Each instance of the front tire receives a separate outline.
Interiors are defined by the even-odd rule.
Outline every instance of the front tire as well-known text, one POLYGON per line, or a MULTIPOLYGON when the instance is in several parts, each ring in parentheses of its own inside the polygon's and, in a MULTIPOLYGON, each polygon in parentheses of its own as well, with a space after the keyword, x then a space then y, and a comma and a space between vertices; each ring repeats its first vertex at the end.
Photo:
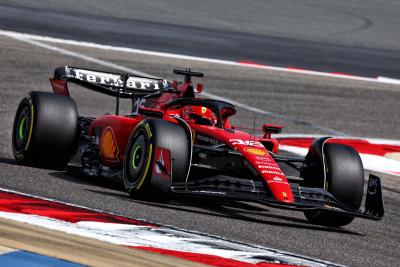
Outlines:
POLYGON ((75 102, 69 97, 54 94, 46 92, 38 92, 34 91, 29 93, 27 97, 22 100, 19 105, 15 116, 13 128, 12 141, 13 152, 17 163, 38 166, 42 166, 52 168, 57 168, 61 167, 67 163, 76 148, 78 137, 78 114, 75 102))
POLYGON ((140 126, 136 128, 129 142, 124 161, 124 166, 123 175, 125 188, 132 198, 144 198, 149 195, 153 195, 153 193, 157 193, 155 189, 151 185, 150 181, 151 177, 151 167, 152 157, 154 153, 153 145, 151 141, 151 137, 144 127, 140 126))
MULTIPOLYGON (((324 147, 326 178, 324 189, 329 192, 342 203, 355 210, 359 209, 362 201, 364 188, 364 175, 362 162, 358 153, 352 148, 343 144, 326 143, 324 147)), ((345 216, 334 212, 324 211, 305 211, 304 213, 306 218, 311 222, 320 225, 337 227, 350 224, 355 218, 351 216, 345 216)))
POLYGON ((160 119, 151 118, 143 121, 136 126, 132 134, 128 143, 123 164, 123 178, 125 187, 132 198, 143 199, 164 200, 170 192, 170 188, 172 181, 165 181, 164 187, 154 185, 151 180, 153 173, 153 165, 156 149, 158 147, 170 150, 172 165, 172 178, 176 181, 181 181, 185 179, 188 172, 189 166, 190 148, 189 150, 190 140, 187 136, 185 130, 177 124, 160 119))

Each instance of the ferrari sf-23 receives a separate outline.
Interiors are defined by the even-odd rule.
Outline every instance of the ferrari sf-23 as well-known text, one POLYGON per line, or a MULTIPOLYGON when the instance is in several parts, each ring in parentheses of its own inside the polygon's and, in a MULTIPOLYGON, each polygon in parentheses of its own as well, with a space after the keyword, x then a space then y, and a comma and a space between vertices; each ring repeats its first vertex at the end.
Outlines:
POLYGON ((175 75, 183 75, 183 82, 172 81, 151 77, 117 73, 110 73, 74 67, 65 66, 56 69, 50 81, 54 93, 35 91, 30 92, 19 104, 14 121, 12 145, 16 161, 21 164, 54 168, 63 168, 73 173, 77 172, 86 176, 122 179, 127 192, 134 198, 157 199, 172 197, 176 195, 261 203, 271 207, 302 211, 310 222, 320 225, 338 227, 351 223, 355 217, 380 221, 384 214, 380 179, 371 174, 364 190, 364 169, 358 153, 351 147, 335 143, 331 137, 319 138, 312 143, 305 158, 287 157, 278 154, 279 144, 273 137, 281 132, 282 125, 264 124, 261 135, 257 136, 253 133, 231 125, 230 119, 236 112, 235 106, 227 102, 211 99, 199 98, 203 86, 199 82, 195 87, 191 77, 203 77, 202 73, 185 70, 174 70, 175 75), (116 105, 115 114, 107 114, 92 118, 78 115, 77 107, 70 95, 67 83, 74 83, 88 89, 114 97, 116 105), (131 112, 127 115, 119 115, 120 99, 131 99, 131 112), (299 174, 295 176, 284 174, 282 164, 292 168, 299 174), (365 208, 360 208, 365 196, 365 208))

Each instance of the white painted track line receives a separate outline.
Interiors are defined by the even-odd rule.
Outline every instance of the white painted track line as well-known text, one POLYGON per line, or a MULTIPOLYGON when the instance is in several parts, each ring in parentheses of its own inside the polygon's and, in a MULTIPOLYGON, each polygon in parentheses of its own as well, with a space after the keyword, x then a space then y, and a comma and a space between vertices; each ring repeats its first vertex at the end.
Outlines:
MULTIPOLYGON (((80 45, 83 44, 83 46, 111 50, 116 49, 116 47, 99 45, 90 43, 80 42, 69 40, 57 39, 48 37, 25 34, 0 30, 0 35, 6 36, 14 39, 23 42, 55 52, 97 64, 130 73, 143 76, 155 76, 150 74, 144 73, 134 69, 123 66, 107 61, 96 58, 90 56, 54 46, 41 42, 52 40, 56 43, 80 45)), ((263 110, 223 97, 209 93, 203 92, 202 95, 204 96, 229 102, 240 108, 262 115, 269 115, 291 122, 306 124, 313 128, 324 131, 327 134, 331 134, 341 136, 346 136, 345 133, 310 123, 293 119, 283 115, 263 110)), ((200 60, 213 63, 224 64, 220 62, 230 62, 228 61, 223 61, 204 59, 200 60)), ((127 48, 123 48, 123 52, 136 51, 133 53, 138 53, 138 51, 144 51, 127 48)), ((146 54, 151 53, 155 56, 159 56, 160 53, 147 51, 146 54)), ((242 65, 238 63, 233 62, 229 65, 236 65, 242 67, 248 65, 242 65)), ((190 57, 191 60, 196 60, 195 57, 190 57)), ((178 58, 185 58, 187 56, 181 56, 178 58)), ((173 55, 172 53, 167 55, 173 55)), ((161 53, 165 55, 165 53, 161 53)))
POLYGON ((375 78, 342 74, 307 70, 269 66, 261 64, 240 62, 226 60, 222 60, 202 57, 191 56, 179 54, 161 52, 130 48, 99 44, 90 42, 71 40, 51 37, 11 31, 0 30, 0 35, 7 36, 17 39, 21 39, 44 42, 57 43, 77 46, 84 47, 95 48, 104 50, 125 52, 128 53, 133 53, 163 57, 178 59, 191 60, 211 63, 228 65, 269 70, 309 75, 330 77, 344 79, 346 79, 391 84, 400 84, 400 80, 386 77, 379 77, 375 78))
MULTIPOLYGON (((392 84, 400 84, 400 80, 384 77, 372 78, 328 73, 304 70, 276 67, 222 60, 167 53, 144 50, 106 45, 80 41, 70 40, 30 34, 1 30, 0 28, 0 35, 6 36, 20 41, 65 55, 73 57, 104 66, 142 76, 155 76, 134 69, 123 66, 107 61, 96 58, 80 53, 57 47, 43 42, 56 43, 84 47, 100 49, 110 51, 114 51, 172 58, 198 61, 210 63, 236 66, 294 73, 309 75, 313 75, 356 80, 372 82, 376 82, 392 84)), ((314 124, 294 119, 284 115, 267 111, 238 102, 231 99, 219 96, 211 93, 203 92, 202 95, 208 97, 229 102, 242 109, 262 115, 269 115, 287 121, 297 123, 307 124, 311 127, 322 131, 328 134, 340 136, 347 136, 347 134, 342 132, 331 129, 314 124)))

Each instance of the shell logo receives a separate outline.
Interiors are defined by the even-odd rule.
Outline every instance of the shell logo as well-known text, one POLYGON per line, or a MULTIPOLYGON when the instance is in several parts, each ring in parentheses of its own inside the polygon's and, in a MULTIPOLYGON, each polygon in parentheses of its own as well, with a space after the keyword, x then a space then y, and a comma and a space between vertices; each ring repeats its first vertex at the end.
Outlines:
POLYGON ((118 149, 114 136, 113 132, 111 128, 107 128, 104 132, 101 139, 100 148, 105 160, 114 161, 119 161, 118 156, 118 149))
POLYGON ((258 156, 264 156, 268 153, 265 150, 253 147, 248 147, 244 149, 246 150, 245 151, 255 155, 258 156))

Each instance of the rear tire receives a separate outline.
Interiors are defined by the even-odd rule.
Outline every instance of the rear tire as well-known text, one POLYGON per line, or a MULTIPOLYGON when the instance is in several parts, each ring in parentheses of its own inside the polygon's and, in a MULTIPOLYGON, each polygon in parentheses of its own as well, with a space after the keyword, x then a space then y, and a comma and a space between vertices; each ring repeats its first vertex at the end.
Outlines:
MULTIPOLYGON (((324 149, 326 173, 326 180, 324 188, 334 196, 342 203, 355 210, 359 209, 362 201, 364 188, 364 175, 362 162, 358 153, 352 148, 347 145, 328 143, 324 145, 324 149)), ((354 217, 341 215, 335 212, 321 211, 305 211, 304 213, 306 218, 311 222, 320 225, 337 227, 347 225, 353 221, 354 217)))
POLYGON ((78 114, 76 105, 73 99, 68 97, 46 92, 38 92, 34 91, 29 93, 20 103, 17 110, 14 121, 12 139, 12 144, 14 156, 17 162, 23 164, 53 168, 59 168, 65 165, 69 160, 76 148, 79 136, 78 127, 78 114))
POLYGON ((124 184, 126 189, 132 198, 142 199, 163 200, 167 199, 170 192, 170 184, 166 186, 162 189, 153 185, 151 180, 155 153, 157 147, 168 149, 171 153, 172 167, 172 174, 174 181, 180 181, 186 179, 189 166, 189 156, 188 138, 183 128, 176 124, 160 119, 151 118, 143 121, 136 126, 131 136, 126 149, 123 167, 123 174, 124 184))

